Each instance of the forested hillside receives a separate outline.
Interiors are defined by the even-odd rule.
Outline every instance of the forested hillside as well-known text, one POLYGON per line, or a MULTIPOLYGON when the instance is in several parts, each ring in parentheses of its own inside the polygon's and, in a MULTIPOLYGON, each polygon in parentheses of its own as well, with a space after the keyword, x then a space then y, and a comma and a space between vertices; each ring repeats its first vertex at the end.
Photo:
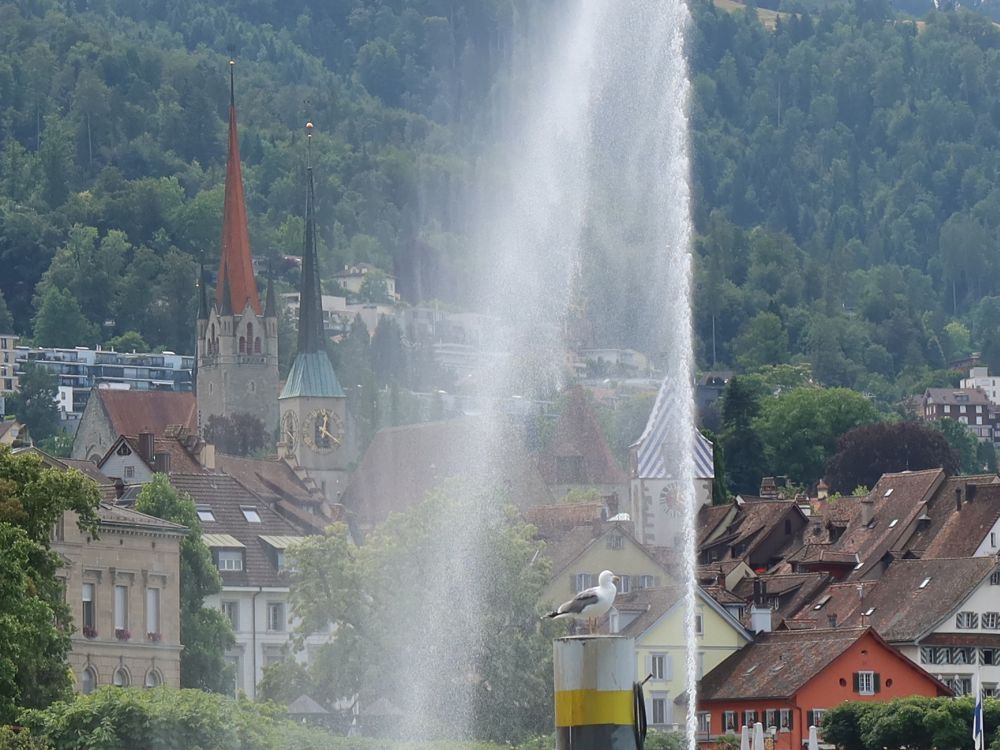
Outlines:
MULTIPOLYGON (((348 261, 369 261, 395 274, 407 302, 437 298, 472 307, 465 290, 477 247, 469 240, 469 201, 480 181, 480 154, 499 138, 502 104, 517 95, 512 60, 552 2, 439 0, 238 1, 38 0, 0 5, 0 285, 16 330, 45 344, 92 344, 135 329, 150 345, 190 352, 196 264, 217 262, 229 55, 237 57, 237 101, 254 253, 268 260, 299 252, 303 201, 301 127, 308 117, 317 123, 315 155, 323 263, 328 272, 348 261)), ((1000 366, 997 240, 1000 232, 997 143, 1000 132, 1000 31, 982 16, 960 11, 932 13, 921 26, 891 16, 886 3, 831 3, 782 18, 773 32, 762 27, 752 11, 732 13, 697 0, 689 42, 698 266, 696 322, 700 365, 747 368, 808 361, 820 382, 866 390, 888 404, 925 383, 944 379, 947 362, 979 349, 1000 366)), ((594 310, 594 344, 632 343, 629 290, 642 283, 642 267, 585 275, 581 310, 594 310)))

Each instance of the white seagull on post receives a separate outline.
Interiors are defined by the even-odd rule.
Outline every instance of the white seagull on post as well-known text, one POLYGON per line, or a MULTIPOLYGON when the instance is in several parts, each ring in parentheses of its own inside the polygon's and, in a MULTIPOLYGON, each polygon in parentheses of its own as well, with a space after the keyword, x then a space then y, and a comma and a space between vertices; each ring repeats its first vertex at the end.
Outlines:
POLYGON ((548 613, 543 617, 552 619, 569 618, 581 620, 585 619, 589 621, 591 634, 593 633, 595 620, 601 617, 609 611, 617 594, 616 583, 620 583, 620 577, 615 575, 610 571, 606 570, 599 573, 598 586, 585 589, 577 594, 574 598, 562 604, 555 610, 548 613))

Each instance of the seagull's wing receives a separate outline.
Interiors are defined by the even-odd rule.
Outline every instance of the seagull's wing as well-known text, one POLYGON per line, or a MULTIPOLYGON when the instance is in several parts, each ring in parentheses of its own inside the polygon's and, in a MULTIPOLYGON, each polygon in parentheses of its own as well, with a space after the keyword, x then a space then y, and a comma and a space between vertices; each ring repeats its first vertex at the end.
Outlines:
POLYGON ((579 614, 588 606, 598 603, 599 599, 599 591, 597 587, 592 587, 579 592, 574 598, 560 605, 556 612, 559 614, 579 614))

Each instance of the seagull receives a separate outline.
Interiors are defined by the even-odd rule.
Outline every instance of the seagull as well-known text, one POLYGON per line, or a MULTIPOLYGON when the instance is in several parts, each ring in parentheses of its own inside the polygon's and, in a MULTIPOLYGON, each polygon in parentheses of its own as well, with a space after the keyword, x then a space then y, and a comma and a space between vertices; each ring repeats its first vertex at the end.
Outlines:
POLYGON ((598 586, 585 589, 577 594, 574 598, 560 605, 557 609, 546 614, 543 618, 555 619, 562 618, 585 619, 589 621, 591 634, 593 633, 595 621, 609 611, 613 603, 617 593, 615 584, 620 582, 620 577, 615 575, 610 571, 606 570, 600 573, 598 586))

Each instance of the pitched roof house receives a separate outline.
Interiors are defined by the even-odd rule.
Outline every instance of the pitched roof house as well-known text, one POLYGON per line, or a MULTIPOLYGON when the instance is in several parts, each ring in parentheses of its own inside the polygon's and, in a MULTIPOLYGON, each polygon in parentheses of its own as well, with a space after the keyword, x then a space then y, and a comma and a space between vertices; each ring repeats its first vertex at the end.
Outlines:
POLYGON ((157 435, 163 435, 169 425, 183 426, 193 431, 197 431, 197 410, 194 394, 190 392, 120 390, 101 388, 94 388, 83 413, 73 443, 72 458, 99 461, 120 435, 136 435, 147 432, 157 435))
POLYGON ((808 627, 808 619, 821 628, 835 622, 839 626, 873 626, 904 655, 938 677, 960 694, 971 692, 974 672, 980 670, 985 690, 995 691, 1000 685, 1000 566, 994 556, 954 559, 903 559, 892 562, 883 576, 876 581, 853 581, 835 584, 815 596, 800 609, 795 619, 800 627, 808 627))
POLYGON ((895 650, 872 627, 762 633, 751 643, 727 658, 702 679, 698 694, 698 741, 706 745, 722 734, 738 734, 742 726, 762 722, 774 735, 774 747, 781 750, 802 748, 811 724, 821 727, 824 710, 847 700, 880 702, 911 695, 942 696, 951 694, 948 687, 895 650))

